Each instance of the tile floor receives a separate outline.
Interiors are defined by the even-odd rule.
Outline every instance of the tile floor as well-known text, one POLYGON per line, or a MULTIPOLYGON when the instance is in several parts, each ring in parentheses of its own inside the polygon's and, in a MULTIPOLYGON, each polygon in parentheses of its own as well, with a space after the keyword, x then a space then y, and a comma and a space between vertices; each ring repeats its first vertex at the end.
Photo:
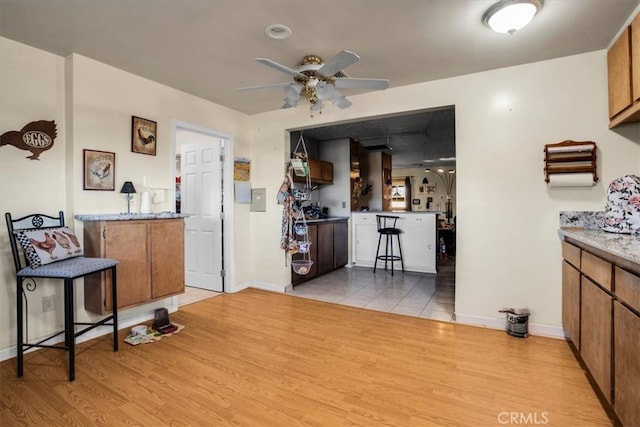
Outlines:
MULTIPOLYGON (((339 304, 443 321, 452 321, 454 317, 455 285, 455 259, 451 258, 439 263, 438 275, 412 272, 395 272, 394 276, 380 268, 374 276, 372 269, 363 267, 343 268, 304 283, 294 286, 290 295, 339 304)), ((220 293, 192 287, 185 287, 185 293, 179 296, 179 307, 219 295, 220 293)))
POLYGON ((343 268, 304 283, 294 286, 291 295, 351 306, 443 321, 454 321, 455 283, 455 259, 450 258, 440 263, 438 275, 410 272, 400 273, 396 271, 394 276, 379 267, 374 275, 373 269, 361 267, 343 268))
POLYGON ((198 288, 186 286, 185 289, 185 293, 178 296, 179 300, 178 306, 180 307, 186 305, 193 303, 216 296, 221 295, 221 293, 198 288))

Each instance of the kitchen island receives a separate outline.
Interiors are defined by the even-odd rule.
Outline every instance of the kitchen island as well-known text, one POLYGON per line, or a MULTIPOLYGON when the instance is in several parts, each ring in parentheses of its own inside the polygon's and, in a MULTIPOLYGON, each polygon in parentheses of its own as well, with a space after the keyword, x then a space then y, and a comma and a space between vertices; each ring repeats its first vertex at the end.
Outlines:
MULTIPOLYGON (((367 212, 352 212, 352 257, 354 265, 374 268, 374 264, 379 235, 377 229, 376 215, 387 215, 398 216, 397 227, 402 231, 400 238, 406 271, 412 271, 437 274, 436 256, 437 252, 437 212, 381 212, 369 211, 367 212)), ((394 239, 394 253, 398 253, 396 239, 394 239)), ((397 263, 396 268, 401 267, 397 263)))

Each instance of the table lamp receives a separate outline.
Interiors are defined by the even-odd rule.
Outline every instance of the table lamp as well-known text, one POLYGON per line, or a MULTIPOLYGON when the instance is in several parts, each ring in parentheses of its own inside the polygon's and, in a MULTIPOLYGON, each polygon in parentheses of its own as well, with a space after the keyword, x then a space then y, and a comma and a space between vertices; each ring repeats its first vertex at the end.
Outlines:
POLYGON ((120 191, 120 193, 128 194, 127 195, 127 203, 128 201, 127 210, 127 214, 130 214, 130 206, 132 198, 132 194, 136 193, 135 187, 134 187, 132 182, 130 181, 125 181, 120 191))

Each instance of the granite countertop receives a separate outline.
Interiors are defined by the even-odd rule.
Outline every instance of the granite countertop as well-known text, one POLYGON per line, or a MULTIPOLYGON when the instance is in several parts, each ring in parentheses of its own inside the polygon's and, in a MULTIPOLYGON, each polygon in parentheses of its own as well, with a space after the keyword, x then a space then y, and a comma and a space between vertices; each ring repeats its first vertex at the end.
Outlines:
POLYGON ((568 237, 582 243, 611 254, 618 257, 640 265, 640 235, 633 235, 607 232, 599 229, 591 229, 568 227, 561 227, 558 232, 561 239, 568 237))
POLYGON ((125 213, 103 214, 78 214, 74 215, 74 219, 81 221, 113 221, 136 220, 165 219, 183 218, 191 216, 186 214, 171 212, 159 212, 157 213, 131 213, 129 214, 125 213))
POLYGON ((373 210, 365 211, 355 210, 350 213, 355 214, 384 214, 388 215, 407 214, 411 215, 426 214, 440 214, 444 215, 444 212, 428 211, 385 211, 373 210))

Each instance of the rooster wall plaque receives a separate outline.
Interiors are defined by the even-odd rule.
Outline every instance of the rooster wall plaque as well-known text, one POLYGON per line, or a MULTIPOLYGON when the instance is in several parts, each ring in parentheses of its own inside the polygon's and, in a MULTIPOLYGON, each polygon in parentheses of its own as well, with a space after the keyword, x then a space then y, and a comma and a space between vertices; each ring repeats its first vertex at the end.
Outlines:
POLYGON ((133 116, 132 117, 132 152, 152 155, 156 155, 157 129, 157 123, 153 121, 133 116))
POLYGON ((55 121, 40 120, 31 122, 26 125, 19 131, 8 131, 0 135, 0 146, 8 145, 12 145, 18 149, 30 151, 32 154, 26 158, 33 160, 39 160, 39 156, 43 151, 47 151, 53 147, 54 141, 57 135, 55 121))

